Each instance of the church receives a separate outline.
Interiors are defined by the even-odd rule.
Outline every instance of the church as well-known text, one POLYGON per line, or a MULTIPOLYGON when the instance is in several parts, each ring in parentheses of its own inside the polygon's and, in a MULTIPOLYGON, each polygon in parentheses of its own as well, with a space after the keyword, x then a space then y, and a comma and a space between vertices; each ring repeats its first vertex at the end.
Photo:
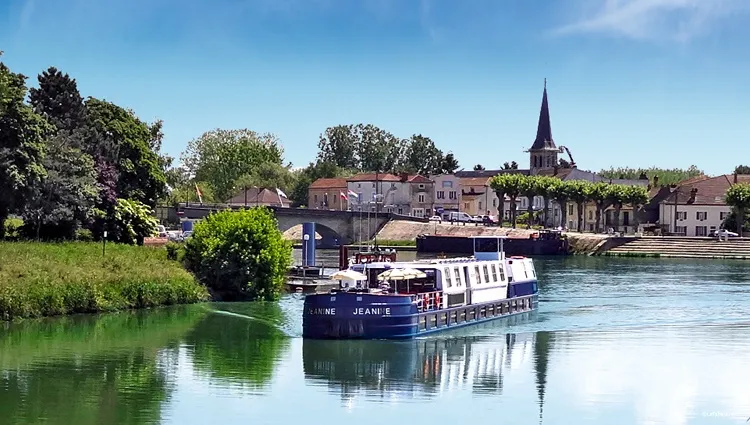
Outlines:
MULTIPOLYGON (((456 171, 455 175, 459 180, 461 189, 461 198, 462 210, 477 210, 476 214, 485 214, 488 209, 493 215, 497 213, 498 200, 495 194, 489 187, 489 179, 496 175, 506 173, 530 175, 542 175, 555 177, 565 181, 580 180, 618 184, 648 186, 649 180, 610 179, 593 172, 578 169, 569 149, 564 146, 557 146, 552 135, 547 86, 545 78, 536 136, 530 148, 526 151, 529 155, 529 167, 525 169, 465 170, 456 171), (558 155, 567 153, 568 159, 560 159, 558 155), (480 182, 484 189, 478 188, 480 182), (484 199, 477 202, 473 199, 484 199)), ((553 202, 550 206, 553 225, 565 227, 574 230, 577 224, 575 219, 571 219, 574 215, 575 206, 569 205, 568 223, 560 223, 562 217, 560 206, 553 202)), ((517 202, 517 209, 521 212, 526 210, 529 202, 528 198, 520 198, 517 202)), ((535 197, 532 201, 534 212, 543 209, 543 198, 535 197)), ((509 214, 510 204, 506 196, 505 209, 506 220, 509 214)))

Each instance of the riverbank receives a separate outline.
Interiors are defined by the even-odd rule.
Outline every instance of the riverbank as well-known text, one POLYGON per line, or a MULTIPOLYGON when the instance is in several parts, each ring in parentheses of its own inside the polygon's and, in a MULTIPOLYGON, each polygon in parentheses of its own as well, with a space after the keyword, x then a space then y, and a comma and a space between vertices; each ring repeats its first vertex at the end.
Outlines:
POLYGON ((21 318, 80 313, 88 313, 200 302, 208 299, 208 293, 180 263, 168 259, 166 249, 113 244, 108 244, 103 256, 101 244, 81 242, 58 243, 4 242, 0 244, 0 319, 7 320, 21 318))

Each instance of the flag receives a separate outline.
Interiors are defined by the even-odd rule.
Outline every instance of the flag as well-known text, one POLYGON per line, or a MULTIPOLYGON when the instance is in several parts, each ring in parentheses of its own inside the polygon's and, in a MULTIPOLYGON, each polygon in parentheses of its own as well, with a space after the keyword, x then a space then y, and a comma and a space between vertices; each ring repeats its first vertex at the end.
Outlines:
POLYGON ((281 198, 282 198, 282 195, 285 198, 287 198, 286 194, 278 188, 276 188, 277 193, 279 198, 279 202, 282 207, 283 207, 283 202, 281 198))
POLYGON ((199 201, 202 205, 202 195, 200 190, 196 183, 195 182, 195 186, 198 198, 199 198, 199 201))
POLYGON ((359 195, 351 190, 348 190, 348 195, 351 196, 352 196, 358 199, 359 197, 359 195))
POLYGON ((346 195, 342 192, 344 191, 340 191, 340 195, 342 199, 346 200, 348 199, 346 195))

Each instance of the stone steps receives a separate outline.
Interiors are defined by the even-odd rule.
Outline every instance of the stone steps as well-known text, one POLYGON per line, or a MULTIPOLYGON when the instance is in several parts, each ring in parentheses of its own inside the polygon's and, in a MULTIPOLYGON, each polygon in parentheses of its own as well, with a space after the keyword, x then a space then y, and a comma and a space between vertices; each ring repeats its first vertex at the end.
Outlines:
POLYGON ((750 240, 741 240, 719 241, 712 239, 682 239, 638 238, 611 249, 602 254, 608 256, 655 256, 671 258, 693 258, 697 259, 704 258, 745 259, 750 259, 750 240))

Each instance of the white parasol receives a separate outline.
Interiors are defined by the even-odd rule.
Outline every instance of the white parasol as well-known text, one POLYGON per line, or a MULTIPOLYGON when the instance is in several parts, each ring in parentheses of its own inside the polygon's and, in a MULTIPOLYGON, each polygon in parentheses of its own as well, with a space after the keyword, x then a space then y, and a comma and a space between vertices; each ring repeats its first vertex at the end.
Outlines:
POLYGON ((366 275, 350 269, 346 269, 344 270, 340 270, 330 275, 330 280, 349 280, 356 281, 367 280, 366 275))
POLYGON ((426 277, 426 274, 420 270, 408 268, 393 268, 387 270, 383 272, 378 275, 378 280, 408 280, 418 278, 422 278, 426 277))

